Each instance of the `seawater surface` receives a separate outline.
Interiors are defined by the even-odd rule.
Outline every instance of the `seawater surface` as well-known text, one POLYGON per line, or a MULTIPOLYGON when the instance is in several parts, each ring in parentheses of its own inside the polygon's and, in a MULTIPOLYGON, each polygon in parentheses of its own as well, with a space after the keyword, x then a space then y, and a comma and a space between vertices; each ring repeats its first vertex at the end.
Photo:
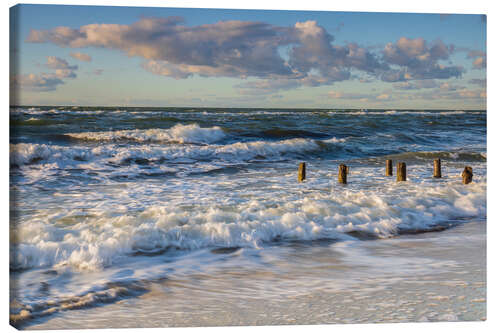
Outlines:
MULTIPOLYGON (((241 262, 241 271, 231 270, 233 279, 244 285, 260 273, 269 277, 266 286, 254 287, 257 294, 269 295, 320 293, 325 284, 311 278, 309 285, 283 282, 283 265, 291 260, 290 248, 307 247, 302 252, 314 255, 314 248, 335 245, 336 251, 363 266, 378 257, 354 252, 362 244, 433 231, 439 245, 439 231, 473 222, 484 224, 486 219, 486 111, 403 110, 337 110, 47 107, 12 107, 10 111, 10 186, 11 202, 10 223, 11 321, 21 328, 62 313, 79 313, 76 309, 90 309, 150 295, 155 287, 175 278, 188 277, 194 287, 215 279, 224 272, 225 265, 241 262), (385 159, 407 163, 408 181, 403 183, 385 175, 385 159), (349 165, 348 185, 340 185, 336 181, 339 162, 349 165), (462 186, 460 174, 466 164, 474 169, 473 183, 462 186), (435 158, 442 159, 443 179, 432 179, 432 164, 435 158), (301 184, 297 180, 297 167, 300 162, 307 162, 307 180, 301 184), (268 274, 282 276, 275 286, 268 274)), ((408 263, 381 260, 379 269, 399 274, 427 274, 433 267, 429 260, 407 272, 408 263)), ((300 251, 295 251, 302 272, 315 271, 317 261, 300 260, 300 251)), ((336 262, 328 266, 336 281, 341 278, 344 266, 336 262)), ((238 288, 220 286, 213 293, 237 292, 238 288)), ((467 235, 458 233, 458 242, 467 242, 467 235)))

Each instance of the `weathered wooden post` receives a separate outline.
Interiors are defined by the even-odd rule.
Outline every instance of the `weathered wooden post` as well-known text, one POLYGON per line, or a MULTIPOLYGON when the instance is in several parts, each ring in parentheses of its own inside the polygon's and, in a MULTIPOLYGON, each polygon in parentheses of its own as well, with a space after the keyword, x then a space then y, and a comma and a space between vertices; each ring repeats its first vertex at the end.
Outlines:
POLYGON ((434 160, 434 172, 433 177, 436 178, 440 178, 442 177, 441 170, 441 161, 439 158, 434 160))
POLYGON ((406 164, 403 162, 398 162, 397 167, 397 181, 406 181, 406 164))
POLYGON ((338 182, 342 184, 347 184, 347 173, 348 167, 344 164, 340 164, 339 167, 338 178, 338 182))
POLYGON ((393 169, 392 160, 388 159, 387 161, 386 159, 386 176, 392 176, 393 174, 393 169))
POLYGON ((472 167, 468 166, 467 165, 464 169, 464 170, 461 175, 462 177, 462 183, 464 184, 468 184, 471 182, 472 182, 473 173, 472 171, 472 167))
POLYGON ((301 162, 299 165, 298 172, 298 181, 301 182, 305 180, 306 178, 306 164, 305 162, 301 162))

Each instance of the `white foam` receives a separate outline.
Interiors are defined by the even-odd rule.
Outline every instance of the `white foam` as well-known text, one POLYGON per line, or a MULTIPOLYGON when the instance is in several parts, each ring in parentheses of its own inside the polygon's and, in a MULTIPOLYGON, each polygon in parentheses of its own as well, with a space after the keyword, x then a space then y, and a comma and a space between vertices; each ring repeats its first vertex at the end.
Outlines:
POLYGON ((19 166, 32 163, 38 160, 44 160, 44 163, 48 163, 56 161, 60 161, 61 162, 76 159, 74 158, 83 159, 88 159, 92 153, 92 150, 88 148, 76 147, 69 147, 41 144, 36 144, 20 143, 18 144, 10 144, 10 164, 19 166))
MULTIPOLYGON (((422 230, 439 223, 462 218, 484 218, 486 214, 486 181, 480 180, 469 185, 453 184, 432 185, 407 182, 404 188, 397 184, 385 186, 383 190, 359 189, 346 189, 329 193, 313 191, 306 195, 285 194, 263 197, 257 193, 254 198, 242 201, 236 193, 232 198, 220 199, 230 206, 221 205, 216 199, 205 201, 193 198, 197 205, 184 208, 179 203, 187 200, 189 193, 184 193, 179 202, 160 197, 156 200, 152 195, 147 199, 155 203, 138 212, 131 204, 121 208, 111 202, 95 209, 87 216, 76 218, 76 222, 61 226, 58 220, 71 218, 79 211, 62 208, 48 215, 42 210, 18 226, 11 259, 11 267, 24 268, 48 266, 59 267, 69 266, 81 270, 99 270, 127 259, 128 255, 137 252, 153 252, 171 247, 185 249, 196 249, 208 247, 260 247, 277 238, 293 240, 336 239, 351 239, 348 233, 355 231, 368 233, 380 237, 392 237, 399 230, 422 230)), ((108 196, 125 205, 121 196, 122 189, 118 188, 108 196)))
MULTIPOLYGON (((279 141, 264 141, 240 142, 224 145, 208 145, 204 146, 179 144, 161 145, 162 144, 125 147, 111 143, 100 145, 94 148, 83 146, 65 146, 38 144, 27 144, 23 143, 10 145, 10 164, 20 166, 38 162, 44 164, 55 163, 60 167, 70 164, 80 164, 84 161, 101 163, 103 168, 108 168, 107 163, 111 162, 120 164, 129 159, 146 159, 150 161, 166 160, 175 161, 205 159, 216 159, 235 162, 246 161, 257 157, 262 158, 274 159, 288 153, 296 153, 309 152, 322 149, 317 141, 309 139, 290 139, 279 141)), ((329 144, 336 144, 344 141, 344 139, 331 138, 322 142, 329 144)), ((197 140, 202 141, 203 133, 197 140)), ((112 137, 117 137, 115 132, 112 137)))
POLYGON ((209 128, 202 128, 197 124, 186 125, 178 124, 169 129, 125 130, 118 131, 96 132, 69 133, 68 136, 79 139, 85 140, 102 141, 131 140, 139 142, 153 142, 158 141, 182 143, 213 143, 221 140, 226 136, 224 132, 220 127, 216 126, 209 128))

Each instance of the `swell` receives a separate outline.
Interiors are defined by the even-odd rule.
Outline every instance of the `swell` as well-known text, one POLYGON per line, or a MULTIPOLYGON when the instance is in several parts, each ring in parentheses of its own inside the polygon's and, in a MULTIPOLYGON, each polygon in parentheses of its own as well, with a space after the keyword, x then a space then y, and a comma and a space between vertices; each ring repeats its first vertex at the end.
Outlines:
POLYGON ((249 133, 245 135, 247 136, 268 139, 280 139, 303 138, 324 139, 330 136, 330 135, 324 133, 304 130, 296 129, 271 128, 267 130, 261 131, 254 133, 249 133))
POLYGON ((217 126, 209 128, 202 128, 197 124, 186 125, 178 124, 168 129, 151 129, 141 130, 137 129, 100 132, 91 132, 71 133, 65 134, 72 138, 84 141, 110 142, 115 141, 157 142, 178 143, 198 143, 205 144, 217 142, 226 137, 225 133, 221 128, 217 126))
POLYGON ((296 156, 307 153, 330 151, 342 144, 343 140, 332 138, 327 140, 318 141, 309 139, 291 139, 279 141, 262 141, 240 142, 224 145, 147 145, 123 147, 115 144, 100 145, 96 147, 76 146, 65 146, 19 143, 10 145, 10 166, 20 166, 41 163, 55 163, 61 167, 73 163, 72 161, 99 161, 104 164, 127 165, 131 163, 143 164, 160 163, 167 161, 174 162, 196 161, 221 160, 231 162, 248 161, 254 159, 279 159, 285 156, 296 156))
POLYGON ((385 156, 388 158, 399 160, 419 161, 426 160, 430 160, 439 158, 444 160, 448 160, 470 162, 487 162, 487 156, 486 152, 459 151, 433 151, 429 152, 423 151, 418 152, 407 152, 385 156))
POLYGON ((346 139, 331 138, 326 140, 292 139, 277 141, 263 141, 241 142, 224 145, 147 145, 123 147, 114 144, 100 145, 96 147, 76 146, 66 146, 19 143, 10 145, 10 166, 19 167, 26 165, 55 163, 60 168, 85 162, 96 162, 106 169, 110 166, 125 166, 133 164, 144 166, 151 166, 169 163, 191 163, 195 161, 209 162, 222 161, 232 164, 236 164, 258 160, 272 161, 286 159, 309 159, 318 156, 334 158, 344 157, 357 158, 380 161, 388 159, 411 162, 422 162, 439 158, 445 161, 466 162, 487 162, 487 152, 463 151, 418 151, 387 155, 387 151, 390 147, 356 148, 345 144, 346 139), (375 157, 362 157, 366 156, 375 155, 375 157))

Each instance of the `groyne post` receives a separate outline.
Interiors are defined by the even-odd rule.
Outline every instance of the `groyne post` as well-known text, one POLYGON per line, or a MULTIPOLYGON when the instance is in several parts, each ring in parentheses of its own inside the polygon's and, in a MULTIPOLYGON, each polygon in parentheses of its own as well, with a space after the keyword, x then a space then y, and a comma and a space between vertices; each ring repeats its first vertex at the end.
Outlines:
POLYGON ((344 164, 340 164, 339 167, 338 178, 338 182, 342 184, 347 184, 347 173, 348 167, 344 164))
POLYGON ((472 167, 468 166, 466 166, 463 171, 461 175, 462 177, 462 183, 464 184, 468 184, 471 182, 472 182, 473 173, 472 171, 472 167))
POLYGON ((441 161, 439 158, 434 160, 434 170, 433 177, 436 178, 440 178, 442 177, 441 170, 441 161))
POLYGON ((398 162, 397 167, 397 181, 406 181, 406 174, 407 176, 406 169, 406 163, 402 162, 398 162))
POLYGON ((393 176, 393 167, 392 160, 388 159, 387 161, 386 159, 386 171, 385 175, 388 176, 393 176))
POLYGON ((306 164, 305 162, 301 162, 299 165, 298 172, 298 181, 301 182, 305 180, 306 178, 306 164))

